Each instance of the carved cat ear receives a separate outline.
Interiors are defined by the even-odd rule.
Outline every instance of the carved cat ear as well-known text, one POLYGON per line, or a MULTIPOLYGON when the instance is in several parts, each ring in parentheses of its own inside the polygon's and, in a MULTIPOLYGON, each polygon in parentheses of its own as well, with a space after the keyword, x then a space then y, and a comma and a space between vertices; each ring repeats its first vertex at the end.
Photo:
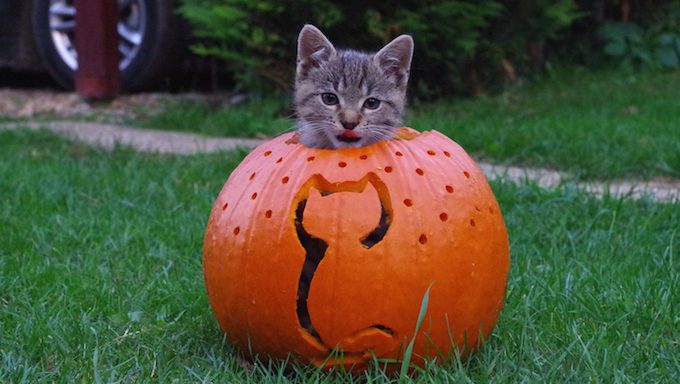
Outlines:
POLYGON ((336 54, 335 48, 322 32, 312 25, 308 24, 302 28, 298 38, 297 63, 297 76, 304 76, 310 68, 318 66, 322 62, 328 60, 336 54))
POLYGON ((308 199, 314 199, 323 197, 324 195, 323 193, 314 187, 311 187, 309 190, 308 199))
POLYGON ((413 39, 408 35, 401 35, 393 40, 375 54, 374 59, 379 66, 386 72, 393 75, 397 78, 398 84, 405 84, 408 79, 409 72, 413 54, 414 46, 413 39))

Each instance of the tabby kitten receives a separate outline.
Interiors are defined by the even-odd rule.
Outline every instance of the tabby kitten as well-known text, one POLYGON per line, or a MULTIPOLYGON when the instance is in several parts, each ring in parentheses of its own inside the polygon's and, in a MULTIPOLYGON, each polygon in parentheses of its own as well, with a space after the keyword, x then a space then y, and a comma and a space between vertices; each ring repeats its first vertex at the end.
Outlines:
POLYGON ((305 25, 299 34, 295 88, 295 108, 300 142, 309 147, 332 149, 338 148, 367 146, 376 142, 392 138, 396 129, 402 125, 402 118, 405 102, 407 84, 414 43, 409 35, 400 35, 375 54, 370 54, 349 50, 336 50, 322 32, 312 25, 305 25))

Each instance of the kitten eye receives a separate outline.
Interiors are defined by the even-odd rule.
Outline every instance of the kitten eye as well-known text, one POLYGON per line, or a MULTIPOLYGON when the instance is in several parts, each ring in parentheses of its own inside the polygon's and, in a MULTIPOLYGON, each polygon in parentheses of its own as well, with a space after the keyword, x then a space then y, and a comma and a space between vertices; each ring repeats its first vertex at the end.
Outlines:
POLYGON ((339 102, 338 98, 335 94, 331 93, 322 93, 321 96, 322 102, 327 105, 337 105, 339 102))
POLYGON ((373 110, 377 109, 380 105, 380 100, 371 97, 371 98, 366 99, 363 105, 364 108, 373 110))

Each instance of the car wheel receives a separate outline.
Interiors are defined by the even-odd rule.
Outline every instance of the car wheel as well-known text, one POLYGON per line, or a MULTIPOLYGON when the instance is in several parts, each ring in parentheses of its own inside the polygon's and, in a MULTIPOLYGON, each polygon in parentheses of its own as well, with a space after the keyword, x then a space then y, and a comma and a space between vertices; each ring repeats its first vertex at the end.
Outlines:
MULTIPOLYGON (((118 39, 118 49, 121 55, 119 66, 121 74, 121 83, 123 90, 134 91, 152 87, 158 79, 173 70, 179 61, 178 57, 184 50, 181 21, 174 13, 173 0, 118 0, 119 18, 117 25, 118 39)), ((74 38, 76 9, 73 0, 34 0, 32 27, 37 49, 47 69, 62 86, 73 89, 74 75, 78 64, 74 38)))

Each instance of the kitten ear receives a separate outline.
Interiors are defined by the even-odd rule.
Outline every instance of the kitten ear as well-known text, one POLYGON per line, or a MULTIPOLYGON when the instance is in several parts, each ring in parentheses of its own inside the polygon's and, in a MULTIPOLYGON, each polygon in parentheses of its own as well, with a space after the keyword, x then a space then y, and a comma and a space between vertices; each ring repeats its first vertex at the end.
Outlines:
POLYGON ((375 54, 374 59, 379 66, 386 72, 395 76, 399 84, 405 84, 408 79, 409 72, 413 54, 414 46, 413 39, 408 35, 401 35, 393 40, 375 54))
POLYGON ((322 32, 312 25, 308 24, 302 28, 298 38, 297 63, 297 72, 298 76, 305 75, 310 68, 317 66, 322 62, 328 60, 337 53, 335 48, 322 32))

